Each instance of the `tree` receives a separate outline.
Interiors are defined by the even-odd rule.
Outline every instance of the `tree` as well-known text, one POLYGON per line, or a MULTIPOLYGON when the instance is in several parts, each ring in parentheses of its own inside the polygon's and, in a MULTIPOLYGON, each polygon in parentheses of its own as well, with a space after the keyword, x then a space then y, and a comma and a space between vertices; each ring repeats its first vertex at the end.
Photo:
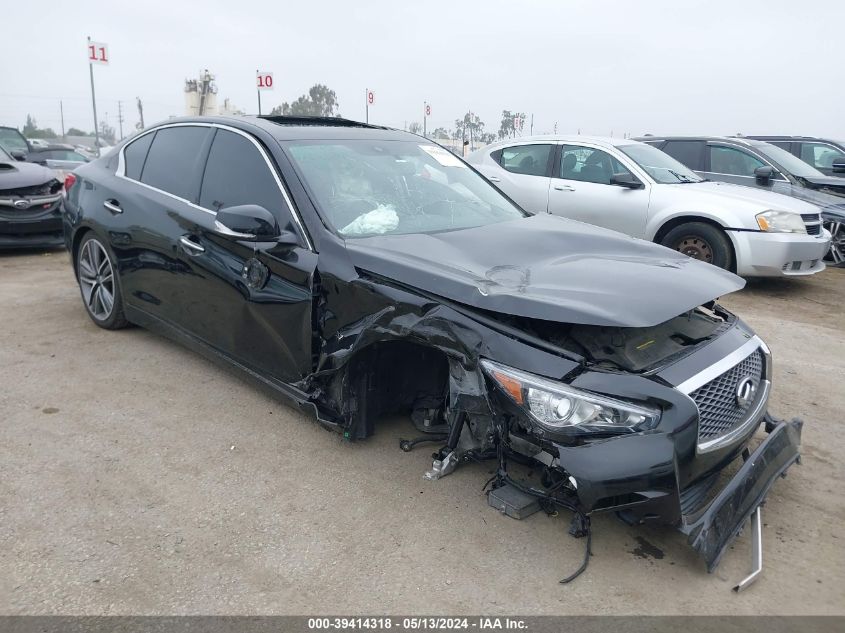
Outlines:
POLYGON ((72 127, 67 130, 67 136, 94 136, 93 132, 86 132, 78 128, 72 127))
POLYGON ((309 89, 308 93, 299 97, 292 103, 285 102, 280 106, 275 106, 269 114, 276 116, 280 115, 289 116, 317 116, 328 117, 341 116, 337 110, 339 106, 335 92, 322 84, 316 84, 309 89))
POLYGON ((455 121, 455 138, 473 142, 473 143, 481 141, 482 136, 484 133, 484 124, 478 115, 469 112, 464 115, 463 119, 459 119, 455 121))
POLYGON ((36 121, 32 116, 28 114, 22 133, 26 138, 56 138, 57 135, 51 128, 39 129, 36 121))
POLYGON ((434 130, 433 135, 432 135, 434 139, 439 140, 447 140, 451 138, 450 132, 444 128, 439 127, 434 130))
POLYGON ((498 136, 501 139, 507 138, 515 136, 517 132, 521 131, 525 118, 525 113, 512 112, 508 110, 503 110, 498 136), (521 125, 519 130, 515 126, 515 119, 519 117, 521 125))
POLYGON ((422 125, 418 122, 414 121, 409 124, 408 131, 414 134, 421 134, 423 130, 422 125))
POLYGON ((23 132, 24 136, 29 137, 36 133, 38 129, 36 120, 29 114, 27 114, 26 122, 23 128, 23 132))

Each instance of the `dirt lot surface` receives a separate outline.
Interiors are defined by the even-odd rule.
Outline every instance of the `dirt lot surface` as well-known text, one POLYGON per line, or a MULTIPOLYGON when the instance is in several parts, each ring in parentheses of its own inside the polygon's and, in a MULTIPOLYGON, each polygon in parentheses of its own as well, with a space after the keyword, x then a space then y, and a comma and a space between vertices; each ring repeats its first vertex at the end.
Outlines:
POLYGON ((423 481, 431 450, 398 451, 398 436, 410 434, 410 425, 401 419, 384 422, 370 441, 352 445, 202 358, 139 328, 109 333, 94 326, 84 312, 65 252, 0 254, 0 573, 0 614, 170 614, 455 613, 584 614, 624 613, 845 614, 845 426, 845 270, 829 270, 811 279, 757 281, 723 302, 743 316, 770 345, 775 358, 774 414, 805 418, 803 462, 776 484, 764 509, 764 575, 752 589, 738 596, 729 590, 748 571, 750 544, 746 530, 711 576, 679 534, 667 529, 626 527, 609 515, 594 519, 594 555, 587 573, 567 587, 557 583, 580 564, 584 543, 566 535, 569 517, 536 515, 520 523, 489 508, 481 489, 491 467, 473 464, 438 482, 423 481))

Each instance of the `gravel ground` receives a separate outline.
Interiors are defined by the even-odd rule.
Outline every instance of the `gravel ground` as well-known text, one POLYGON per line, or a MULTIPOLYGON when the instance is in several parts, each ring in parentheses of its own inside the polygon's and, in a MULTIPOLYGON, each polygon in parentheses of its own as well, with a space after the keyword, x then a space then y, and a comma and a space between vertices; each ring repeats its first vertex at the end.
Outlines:
POLYGON ((580 564, 584 543, 566 535, 569 517, 536 515, 520 523, 489 509, 481 489, 491 467, 473 464, 436 483, 422 480, 431 451, 399 452, 397 438, 411 430, 405 419, 385 420, 371 440, 353 445, 204 359, 142 329, 102 332, 85 315, 65 252, 0 254, 0 513, 0 614, 299 614, 330 613, 709 614, 845 614, 845 522, 843 413, 845 409, 844 270, 829 270, 810 279, 757 281, 723 302, 743 316, 769 343, 775 358, 774 414, 805 418, 803 463, 775 486, 764 509, 764 575, 752 589, 736 596, 729 588, 748 571, 750 543, 746 532, 710 576, 680 535, 668 529, 627 527, 608 515, 594 519, 594 553, 587 573, 567 587, 557 583, 580 564))

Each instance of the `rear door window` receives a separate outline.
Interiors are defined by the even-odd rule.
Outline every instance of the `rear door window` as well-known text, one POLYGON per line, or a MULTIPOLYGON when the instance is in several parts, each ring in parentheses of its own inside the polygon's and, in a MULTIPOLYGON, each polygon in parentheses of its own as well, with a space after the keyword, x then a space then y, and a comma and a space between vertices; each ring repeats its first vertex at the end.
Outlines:
POLYGON ((196 202, 198 197, 204 146, 211 129, 207 127, 191 126, 181 126, 159 129, 149 149, 140 178, 141 182, 189 201, 196 202))
POLYGON ((286 226, 292 218, 270 166, 264 159, 257 147, 247 138, 239 134, 220 129, 216 134, 210 150, 203 177, 199 205, 205 208, 216 211, 228 207, 247 204, 259 205, 274 214, 280 221, 281 226, 286 226))
POLYGON ((662 149, 664 152, 688 167, 694 170, 700 170, 703 168, 704 142, 700 141, 668 141, 662 149))
POLYGON ((498 156, 497 160, 504 169, 513 173, 525 175, 547 176, 549 161, 554 146, 550 144, 531 144, 503 148, 498 156))

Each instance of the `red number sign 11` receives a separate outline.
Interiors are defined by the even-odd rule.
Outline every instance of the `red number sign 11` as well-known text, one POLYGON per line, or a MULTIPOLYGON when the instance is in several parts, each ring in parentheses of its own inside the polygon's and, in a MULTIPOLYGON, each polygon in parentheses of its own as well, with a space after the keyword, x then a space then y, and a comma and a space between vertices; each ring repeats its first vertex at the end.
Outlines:
POLYGON ((88 53, 88 60, 90 63, 109 64, 108 44, 103 43, 88 41, 87 51, 88 53))
POLYGON ((273 72, 267 72, 257 71, 257 87, 259 90, 266 89, 273 89, 273 72))

